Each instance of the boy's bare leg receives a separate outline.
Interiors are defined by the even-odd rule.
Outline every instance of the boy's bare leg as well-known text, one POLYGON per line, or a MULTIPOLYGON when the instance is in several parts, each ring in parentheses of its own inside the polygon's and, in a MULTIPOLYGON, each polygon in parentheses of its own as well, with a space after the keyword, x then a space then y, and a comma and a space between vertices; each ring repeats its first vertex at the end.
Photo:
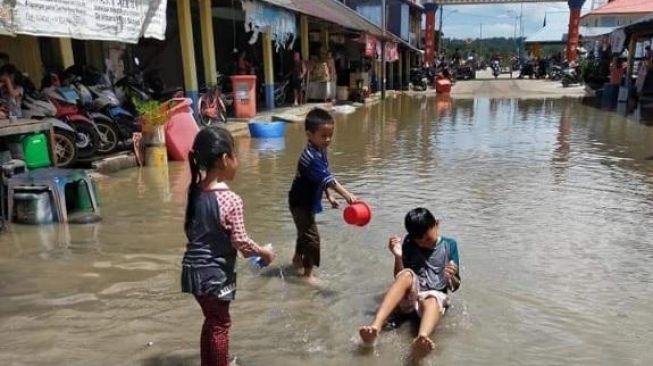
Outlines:
POLYGON ((302 255, 296 253, 293 255, 292 262, 293 266, 297 269, 301 269, 303 266, 303 259, 302 255))
POLYGON ((417 356, 421 356, 425 355, 435 348, 435 344, 429 337, 432 333, 437 325, 441 317, 440 306, 435 298, 428 298, 421 301, 422 316, 420 321, 420 325, 418 335, 413 342, 413 350, 417 356))
POLYGON ((360 336, 364 343, 373 343, 375 339, 376 339, 381 328, 387 319, 411 289, 413 284, 413 278, 411 273, 405 272, 395 279, 395 280, 386 294, 381 305, 377 311, 374 321, 370 325, 361 327, 359 331, 360 336))

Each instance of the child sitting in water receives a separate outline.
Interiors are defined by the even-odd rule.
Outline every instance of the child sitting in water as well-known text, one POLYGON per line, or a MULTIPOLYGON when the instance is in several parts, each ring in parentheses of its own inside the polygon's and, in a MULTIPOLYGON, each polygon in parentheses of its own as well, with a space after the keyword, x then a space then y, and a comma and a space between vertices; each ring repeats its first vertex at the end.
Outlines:
POLYGON ((320 239, 314 215, 322 211, 321 199, 324 194, 334 208, 338 208, 338 204, 331 194, 330 189, 334 190, 350 204, 356 201, 356 197, 346 190, 329 171, 327 156, 327 149, 331 142, 334 131, 334 119, 327 111, 320 109, 314 109, 307 114, 305 122, 305 129, 308 142, 299 159, 296 175, 289 192, 289 206, 297 231, 297 236, 295 252, 292 260, 294 265, 299 268, 303 267, 303 275, 309 282, 313 281, 312 273, 314 266, 320 266, 320 239))
POLYGON ((459 260, 456 240, 440 236, 439 221, 426 208, 416 208, 408 212, 405 218, 405 227, 408 233, 402 244, 400 238, 396 236, 389 238, 389 248, 394 257, 394 271, 395 279, 385 296, 372 324, 359 328, 359 334, 365 344, 372 345, 387 318, 396 310, 406 314, 416 312, 421 319, 418 334, 413 343, 413 349, 417 355, 424 355, 434 349, 434 342, 429 338, 448 306, 447 291, 457 291, 460 285, 459 260))

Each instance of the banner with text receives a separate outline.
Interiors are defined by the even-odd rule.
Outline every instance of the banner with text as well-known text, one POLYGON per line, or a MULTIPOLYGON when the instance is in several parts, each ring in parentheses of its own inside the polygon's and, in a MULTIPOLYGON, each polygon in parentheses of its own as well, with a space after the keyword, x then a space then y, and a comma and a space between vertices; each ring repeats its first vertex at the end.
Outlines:
POLYGON ((9 0, 0 1, 0 14, 6 14, 0 22, 0 30, 7 33, 26 34, 37 36, 68 37, 79 39, 116 41, 132 43, 136 43, 140 37, 153 38, 163 40, 165 37, 167 0, 14 0, 15 5, 11 6, 9 0))

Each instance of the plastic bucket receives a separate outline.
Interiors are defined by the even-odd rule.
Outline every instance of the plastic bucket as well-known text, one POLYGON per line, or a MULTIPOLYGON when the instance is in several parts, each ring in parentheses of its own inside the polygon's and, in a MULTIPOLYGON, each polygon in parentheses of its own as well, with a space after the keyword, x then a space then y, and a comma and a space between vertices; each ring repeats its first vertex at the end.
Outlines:
POLYGON ((344 210, 343 215, 345 222, 351 225, 362 226, 366 226, 371 220, 372 215, 370 206, 366 203, 362 201, 358 201, 350 205, 344 210))
POLYGON ((262 121, 251 120, 248 125, 251 138, 277 138, 285 136, 286 127, 286 123, 277 121, 270 122, 262 121))

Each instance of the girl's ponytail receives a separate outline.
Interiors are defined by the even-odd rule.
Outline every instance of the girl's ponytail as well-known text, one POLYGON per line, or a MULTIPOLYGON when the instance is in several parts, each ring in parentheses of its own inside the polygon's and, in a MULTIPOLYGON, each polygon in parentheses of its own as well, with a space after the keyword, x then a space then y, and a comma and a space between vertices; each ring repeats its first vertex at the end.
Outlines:
POLYGON ((188 159, 191 176, 191 178, 188 189, 187 199, 187 203, 185 215, 184 228, 187 232, 190 228, 195 208, 195 202, 200 191, 200 187, 199 184, 201 180, 201 176, 199 167, 196 158, 196 154, 193 150, 189 150, 188 159))
POLYGON ((184 228, 187 233, 191 229, 194 216, 196 203, 201 191, 200 183, 202 182, 202 171, 207 171, 215 167, 216 163, 226 154, 230 156, 234 155, 235 143, 233 137, 229 131, 223 128, 214 126, 203 128, 196 136, 188 156, 191 178, 188 190, 187 203, 185 217, 184 228))

